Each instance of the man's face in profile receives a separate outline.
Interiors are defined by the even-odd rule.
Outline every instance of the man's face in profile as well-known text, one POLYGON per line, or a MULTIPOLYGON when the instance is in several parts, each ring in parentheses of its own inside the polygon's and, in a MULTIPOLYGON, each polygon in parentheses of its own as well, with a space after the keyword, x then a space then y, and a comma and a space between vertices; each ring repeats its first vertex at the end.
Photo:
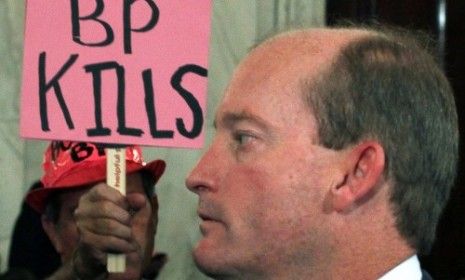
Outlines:
POLYGON ((240 66, 229 85, 222 103, 218 109, 215 120, 216 134, 209 149, 189 176, 186 183, 188 188, 199 196, 198 212, 201 219, 200 229, 203 236, 194 251, 195 261, 202 270, 212 276, 233 275, 243 271, 259 274, 281 264, 298 265, 298 260, 309 255, 322 259, 328 246, 328 223, 323 212, 326 186, 330 184, 331 165, 337 160, 337 153, 316 144, 318 138, 315 119, 303 100, 300 83, 301 76, 304 71, 302 63, 292 55, 289 46, 277 44, 254 50, 240 66))

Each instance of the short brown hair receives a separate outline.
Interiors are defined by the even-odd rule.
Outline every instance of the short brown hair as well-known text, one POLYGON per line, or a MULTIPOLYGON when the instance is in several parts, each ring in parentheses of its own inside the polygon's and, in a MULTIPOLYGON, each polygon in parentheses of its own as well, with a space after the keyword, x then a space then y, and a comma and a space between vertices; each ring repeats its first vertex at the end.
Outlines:
POLYGON ((375 139, 381 143, 385 150, 387 162, 384 176, 392 182, 391 200, 399 233, 420 253, 428 253, 434 240, 436 227, 441 213, 447 201, 455 178, 458 158, 458 121, 453 93, 448 81, 433 57, 418 40, 395 31, 372 30, 371 34, 355 40, 343 48, 322 79, 306 83, 304 94, 317 120, 319 132, 319 141, 323 146, 338 150, 365 139, 375 139))

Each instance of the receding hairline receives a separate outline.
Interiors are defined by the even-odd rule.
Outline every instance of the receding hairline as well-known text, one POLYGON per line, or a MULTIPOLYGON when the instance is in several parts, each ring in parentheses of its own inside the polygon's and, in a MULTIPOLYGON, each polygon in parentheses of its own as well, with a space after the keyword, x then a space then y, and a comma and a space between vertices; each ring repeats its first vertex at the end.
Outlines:
POLYGON ((358 42, 386 36, 381 32, 367 28, 355 28, 345 27, 343 28, 317 28, 295 29, 275 34, 266 38, 252 48, 246 58, 240 64, 247 63, 250 57, 258 56, 262 60, 266 53, 271 60, 285 61, 303 69, 304 73, 310 74, 304 68, 309 65, 315 70, 319 69, 320 74, 328 71, 344 50, 347 47, 358 42), (275 54, 270 56, 270 52, 275 54))
POLYGON ((339 45, 340 48, 357 40, 372 37, 384 36, 380 31, 367 28, 341 27, 334 28, 328 27, 322 27, 320 28, 292 29, 282 32, 271 33, 252 46, 250 50, 258 49, 264 47, 268 47, 274 44, 279 44, 282 42, 286 42, 287 44, 298 43, 305 43, 304 47, 315 44, 315 40, 320 40, 324 39, 339 45))

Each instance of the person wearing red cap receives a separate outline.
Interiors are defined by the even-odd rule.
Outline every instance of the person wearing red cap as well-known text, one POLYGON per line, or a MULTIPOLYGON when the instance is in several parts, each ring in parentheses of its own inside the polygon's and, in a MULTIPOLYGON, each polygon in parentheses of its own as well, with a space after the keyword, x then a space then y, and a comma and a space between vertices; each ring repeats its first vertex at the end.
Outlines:
POLYGON ((45 152, 43 166, 44 173, 41 179, 43 187, 30 191, 26 197, 26 202, 34 209, 42 214, 42 224, 44 229, 61 258, 62 266, 48 279, 153 279, 164 262, 164 258, 154 254, 154 241, 158 218, 158 203, 154 188, 165 169, 165 161, 157 160, 147 163, 143 161, 141 149, 137 146, 126 147, 127 194, 124 196, 104 183, 106 176, 106 158, 103 145, 82 142, 60 141, 52 141, 45 152), (107 253, 118 253, 126 255, 126 269, 124 273, 108 273, 106 266, 107 253))

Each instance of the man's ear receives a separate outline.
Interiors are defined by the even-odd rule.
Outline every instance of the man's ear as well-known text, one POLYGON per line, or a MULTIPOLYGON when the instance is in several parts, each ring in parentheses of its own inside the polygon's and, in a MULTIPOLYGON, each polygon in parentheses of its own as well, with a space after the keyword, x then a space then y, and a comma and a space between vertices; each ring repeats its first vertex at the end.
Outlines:
POLYGON ((42 227, 49 238, 56 251, 61 255, 62 250, 63 251, 61 239, 60 238, 55 223, 49 219, 46 215, 42 215, 41 218, 42 227))
POLYGON ((346 156, 345 164, 345 173, 344 180, 338 184, 331 186, 331 200, 333 207, 336 211, 341 212, 349 209, 356 203, 363 199, 367 199, 375 188, 382 177, 385 164, 385 155, 383 147, 377 141, 364 141, 351 149, 346 156))

